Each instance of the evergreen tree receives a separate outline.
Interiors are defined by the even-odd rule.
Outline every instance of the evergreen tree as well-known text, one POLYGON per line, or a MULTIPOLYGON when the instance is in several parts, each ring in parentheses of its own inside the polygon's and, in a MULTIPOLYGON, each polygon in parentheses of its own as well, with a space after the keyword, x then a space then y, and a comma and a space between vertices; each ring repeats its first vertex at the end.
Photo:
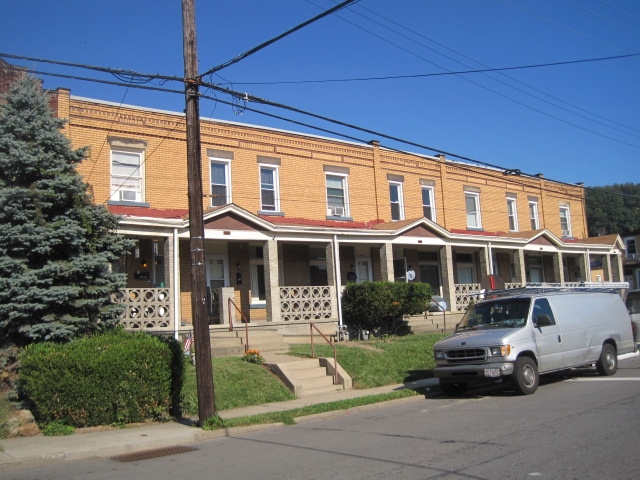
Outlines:
POLYGON ((124 275, 111 272, 108 266, 132 247, 130 241, 115 234, 118 219, 103 206, 94 204, 87 188, 74 167, 86 157, 87 149, 71 150, 70 142, 61 131, 65 122, 54 117, 48 106, 48 100, 37 79, 27 76, 15 83, 0 105, 0 347, 43 341, 63 342, 117 324, 122 307, 111 302, 111 295, 126 284, 124 275))

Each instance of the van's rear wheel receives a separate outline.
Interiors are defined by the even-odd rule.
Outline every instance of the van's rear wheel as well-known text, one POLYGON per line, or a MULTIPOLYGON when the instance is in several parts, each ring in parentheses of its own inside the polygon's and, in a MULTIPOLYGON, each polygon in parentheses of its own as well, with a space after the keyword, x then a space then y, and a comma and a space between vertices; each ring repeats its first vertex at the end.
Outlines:
POLYGON ((536 363, 531 357, 524 356, 517 359, 514 366, 514 372, 512 378, 512 382, 517 393, 524 395, 533 394, 537 389, 539 382, 539 375, 536 363))
POLYGON ((467 387, 467 383, 461 383, 447 382, 440 380, 440 386, 443 393, 449 396, 460 396, 466 391, 467 387))
POLYGON ((608 343, 603 345, 600 358, 596 363, 596 368, 599 374, 604 376, 608 376, 613 375, 616 373, 618 366, 617 352, 614 346, 608 343))

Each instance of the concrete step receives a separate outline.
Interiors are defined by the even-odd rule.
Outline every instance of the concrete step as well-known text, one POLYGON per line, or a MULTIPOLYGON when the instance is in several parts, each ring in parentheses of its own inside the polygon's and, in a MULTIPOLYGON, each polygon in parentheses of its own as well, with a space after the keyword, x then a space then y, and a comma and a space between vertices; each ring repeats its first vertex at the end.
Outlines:
POLYGON ((334 383, 333 368, 327 368, 327 359, 295 359, 290 357, 287 361, 283 361, 269 365, 270 369, 282 379, 285 384, 292 390, 295 395, 299 397, 316 395, 346 388, 351 388, 351 378, 345 379, 345 373, 339 368, 340 374, 339 380, 343 383, 336 385, 334 383))

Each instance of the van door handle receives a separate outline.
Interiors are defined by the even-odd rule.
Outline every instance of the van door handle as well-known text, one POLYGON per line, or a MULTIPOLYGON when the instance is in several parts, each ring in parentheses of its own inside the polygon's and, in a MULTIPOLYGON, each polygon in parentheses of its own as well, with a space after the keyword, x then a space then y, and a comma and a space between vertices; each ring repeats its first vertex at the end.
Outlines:
POLYGON ((558 337, 558 342, 561 343, 561 337, 559 334, 558 336, 557 339, 558 337))

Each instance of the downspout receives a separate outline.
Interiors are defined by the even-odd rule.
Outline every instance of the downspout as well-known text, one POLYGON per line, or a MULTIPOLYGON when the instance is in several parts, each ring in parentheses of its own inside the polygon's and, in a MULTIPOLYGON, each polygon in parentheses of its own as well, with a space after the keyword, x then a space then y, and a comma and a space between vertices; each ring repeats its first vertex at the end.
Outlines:
POLYGON ((339 328, 343 327, 343 318, 342 311, 340 294, 341 286, 340 277, 341 279, 340 267, 339 250, 339 246, 338 242, 337 235, 334 235, 333 240, 334 256, 334 264, 336 296, 337 302, 338 312, 339 328))
POLYGON ((178 237, 177 228, 174 228, 173 235, 173 277, 172 281, 174 300, 174 310, 173 314, 174 320, 174 338, 179 341, 179 315, 180 311, 179 306, 179 250, 178 237))
POLYGON ((492 246, 491 242, 488 242, 489 268, 490 275, 494 275, 493 261, 492 250, 492 246))
POLYGON ((591 277, 590 258, 590 250, 588 249, 586 250, 585 261, 585 282, 590 282, 592 281, 591 277))

